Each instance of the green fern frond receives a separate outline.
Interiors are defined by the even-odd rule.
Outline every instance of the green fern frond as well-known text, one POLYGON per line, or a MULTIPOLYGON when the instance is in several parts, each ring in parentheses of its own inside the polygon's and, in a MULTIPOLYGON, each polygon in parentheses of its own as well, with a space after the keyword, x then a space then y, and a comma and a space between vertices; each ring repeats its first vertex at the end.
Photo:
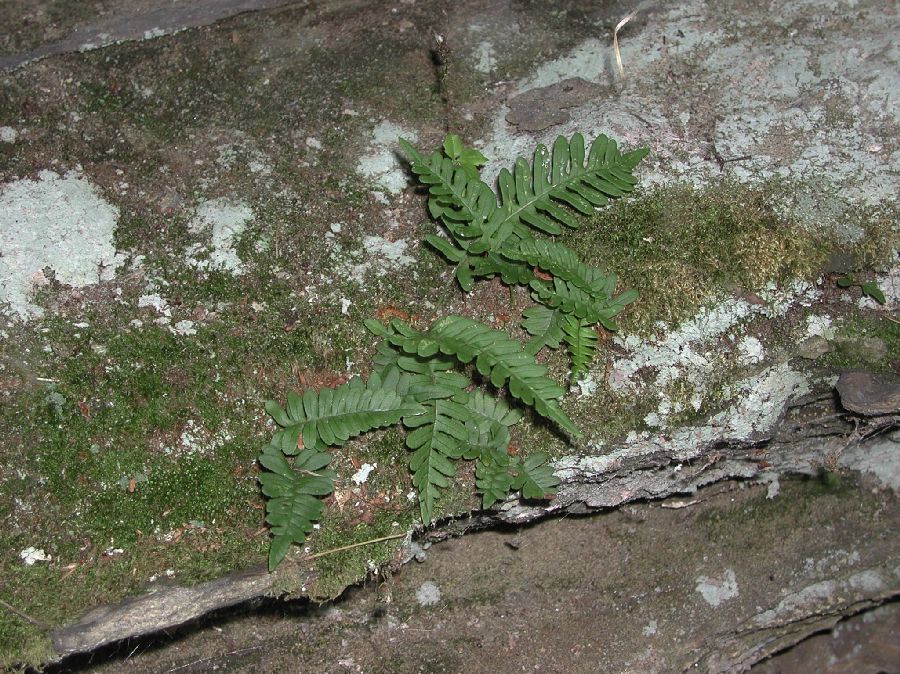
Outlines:
POLYGON ((508 403, 501 398, 490 396, 479 390, 475 390, 471 394, 466 405, 480 424, 482 419, 490 424, 498 424, 508 428, 521 420, 521 412, 510 407, 508 403))
POLYGON ((457 359, 447 356, 436 355, 429 358, 422 358, 416 355, 403 355, 384 340, 378 345, 374 359, 375 372, 387 377, 392 369, 398 369, 401 373, 396 390, 402 396, 407 396, 419 404, 431 400, 453 397, 463 392, 465 388, 471 384, 471 380, 460 372, 449 371, 457 366, 457 359))
POLYGON ((523 321, 520 326, 533 337, 526 343, 524 351, 534 356, 545 346, 554 349, 558 348, 564 337, 564 333, 561 326, 561 320, 564 315, 562 311, 538 304, 523 311, 523 321))
POLYGON ((599 322, 603 318, 607 318, 608 308, 597 301, 582 289, 559 278, 554 278, 548 281, 537 279, 533 280, 530 284, 533 299, 551 308, 558 309, 564 313, 574 315, 591 323, 599 322))
POLYGON ((426 403, 424 414, 404 419, 404 423, 411 431, 407 434, 406 443, 413 453, 409 460, 413 486, 417 489, 423 524, 431 523, 434 503, 441 489, 446 488, 455 471, 450 459, 460 458, 464 454, 468 435, 465 422, 469 415, 465 407, 456 401, 441 399, 426 403))
POLYGON ((511 459, 505 450, 496 449, 496 450, 484 452, 475 463, 476 489, 482 494, 482 507, 486 509, 490 507, 495 503, 506 499, 510 492, 514 481, 514 476, 511 471, 511 459))
POLYGON ((429 234, 424 237, 425 242, 442 254, 448 261, 458 264, 467 258, 466 250, 453 241, 447 239, 433 234, 429 234))
POLYGON ((561 326, 564 333, 564 337, 572 363, 570 381, 575 383, 587 370, 588 366, 595 356, 598 338, 596 332, 586 325, 584 321, 568 314, 561 320, 561 326))
POLYGON ((533 356, 525 353, 519 343, 511 339, 504 333, 473 320, 456 316, 448 316, 438 321, 425 333, 419 333, 397 319, 392 320, 390 326, 393 332, 386 339, 407 353, 415 353, 424 358, 440 353, 454 356, 465 365, 473 361, 478 372, 489 379, 493 385, 499 388, 507 385, 510 394, 533 408, 541 415, 553 421, 574 436, 580 435, 578 429, 562 411, 557 401, 564 393, 563 389, 546 376, 547 367, 536 363, 533 356))
POLYGON ((469 433, 467 441, 468 446, 462 458, 471 459, 477 458, 488 451, 496 449, 506 452, 510 441, 509 427, 517 423, 521 418, 521 413, 513 409, 502 399, 490 396, 477 389, 469 396, 466 406, 470 414, 466 424, 469 433))
MULTIPOLYGON (((586 158, 583 135, 575 133, 569 141, 561 136, 556 139, 551 153, 541 144, 535 151, 531 167, 523 157, 516 160, 512 173, 504 168, 498 177, 499 204, 491 188, 478 178, 476 171, 451 158, 456 151, 463 152, 462 148, 448 139, 452 146, 445 156, 436 151, 426 158, 404 139, 400 139, 400 144, 420 182, 429 187, 428 209, 432 216, 446 227, 453 240, 449 242, 432 235, 425 240, 456 265, 456 277, 467 292, 473 285, 473 276, 483 275, 473 258, 488 252, 499 252, 516 242, 532 239, 529 228, 552 234, 561 233, 560 223, 575 229, 579 221, 560 204, 586 214, 593 213, 593 209, 632 191, 636 181, 632 174, 634 167, 648 153, 646 148, 622 154, 614 141, 602 134, 594 140, 586 158)), ((481 268, 483 272, 498 264, 494 263, 481 268)))
POLYGON ((536 453, 522 460, 517 457, 510 457, 504 451, 494 450, 483 454, 476 463, 476 487, 482 495, 482 507, 488 508, 498 501, 505 500, 512 490, 519 490, 525 499, 547 499, 553 496, 560 481, 553 473, 553 469, 549 464, 549 456, 545 453, 536 453))
POLYGON ((266 521, 269 525, 272 538, 269 554, 268 567, 272 572, 286 554, 291 544, 302 543, 313 528, 313 523, 321 518, 324 505, 318 497, 331 493, 336 475, 332 470, 323 469, 332 459, 330 454, 311 449, 302 450, 291 465, 285 458, 280 447, 269 445, 263 448, 258 460, 264 469, 258 476, 262 491, 267 498, 266 511, 266 521))
MULTIPOLYGON (((573 251, 562 243, 541 239, 520 240, 516 245, 504 248, 503 255, 511 259, 523 261, 534 267, 541 269, 578 287, 588 293, 593 295, 606 289, 609 277, 600 270, 583 263, 573 251)), ((615 277, 612 277, 614 286, 615 277)))
POLYGON ((266 405, 276 422, 298 434, 304 447, 330 446, 341 445, 350 438, 372 429, 388 426, 399 422, 401 418, 424 413, 422 406, 398 393, 395 384, 384 385, 381 375, 376 372, 371 375, 366 385, 358 376, 334 389, 324 388, 319 391, 307 390, 301 396, 289 391, 287 409, 283 410, 270 401, 266 405))
POLYGON ((618 329, 611 318, 618 313, 637 296, 634 292, 628 291, 615 298, 610 299, 592 296, 577 286, 559 278, 553 278, 550 282, 536 279, 529 284, 533 291, 532 296, 534 300, 542 303, 549 307, 558 309, 565 313, 574 315, 590 324, 599 323, 611 331, 618 329))
POLYGON ((472 260, 472 275, 477 276, 483 276, 487 277, 499 275, 503 283, 507 285, 527 285, 534 277, 532 269, 521 261, 513 260, 493 252, 488 252, 482 256, 472 260))
POLYGON ((443 149, 446 156, 450 159, 458 166, 464 170, 467 176, 471 179, 477 179, 479 176, 479 167, 483 165, 487 162, 487 158, 479 151, 469 148, 464 147, 458 135, 454 134, 448 134, 445 138, 443 144, 443 149))
POLYGON ((514 467, 516 474, 512 484, 512 488, 520 490, 524 499, 544 499, 553 494, 560 481, 553 473, 552 467, 548 464, 549 456, 545 453, 535 453, 527 457, 514 467))
POLYGON ((496 208, 496 198, 488 186, 479 179, 471 179, 462 167, 455 164, 453 160, 435 151, 427 158, 422 155, 405 139, 401 138, 399 143, 403 152, 409 158, 412 171, 416 174, 421 183, 428 186, 428 208, 433 218, 443 220, 448 223, 455 237, 467 238, 478 237, 481 233, 480 224, 489 217, 496 208))
POLYGON ((422 155, 407 141, 401 138, 398 142, 409 160, 411 168, 421 183, 428 186, 428 210, 433 218, 443 223, 454 242, 445 241, 435 236, 426 237, 426 241, 456 265, 455 276, 464 290, 469 291, 475 286, 471 270, 472 264, 467 252, 472 242, 483 235, 482 225, 497 210, 496 197, 489 187, 476 176, 471 176, 468 167, 436 151, 426 158, 422 155))
MULTIPOLYGON (((618 149, 615 141, 602 134, 593 141, 586 161, 583 135, 577 133, 568 141, 560 135, 554 143, 551 154, 544 145, 539 145, 535 151, 531 167, 522 157, 516 161, 512 173, 503 168, 498 177, 500 208, 505 214, 505 220, 522 222, 535 229, 550 234, 561 233, 560 223, 573 229, 578 227, 578 221, 558 204, 564 204, 584 214, 592 214, 595 207, 605 206, 610 198, 618 198, 631 191, 637 182, 631 172, 648 151, 645 147, 623 155, 618 149)), ((496 237, 491 248, 495 250, 507 238, 501 235, 496 237)), ((509 230, 502 221, 494 227, 498 231, 509 230)))

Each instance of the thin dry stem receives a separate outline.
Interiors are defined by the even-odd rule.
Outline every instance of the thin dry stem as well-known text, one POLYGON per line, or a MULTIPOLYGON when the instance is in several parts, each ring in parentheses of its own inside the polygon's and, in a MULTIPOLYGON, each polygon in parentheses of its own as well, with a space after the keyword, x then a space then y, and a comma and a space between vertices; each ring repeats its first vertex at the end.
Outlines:
POLYGON ((620 78, 624 80, 625 76, 623 64, 618 42, 618 33, 637 13, 637 9, 623 18, 616 26, 614 30, 613 43, 617 66, 620 78))
POLYGON ((343 546, 309 555, 303 558, 307 560, 312 559, 359 547, 395 539, 403 538, 408 534, 402 533, 378 538, 343 546))

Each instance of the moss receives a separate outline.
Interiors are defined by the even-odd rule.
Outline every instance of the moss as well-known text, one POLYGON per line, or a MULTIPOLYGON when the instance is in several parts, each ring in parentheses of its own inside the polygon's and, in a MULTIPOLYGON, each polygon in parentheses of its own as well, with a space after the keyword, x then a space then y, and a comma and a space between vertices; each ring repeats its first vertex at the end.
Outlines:
POLYGON ((888 372, 896 372, 900 367, 900 325, 890 317, 857 310, 843 319, 832 343, 833 350, 821 359, 824 364, 836 370, 847 370, 859 368, 888 372), (874 339, 876 346, 880 342, 884 349, 884 356, 880 358, 872 346, 874 339))
POLYGON ((838 270, 842 272, 852 272, 872 269, 881 270, 887 269, 894 263, 900 244, 900 232, 896 226, 900 218, 900 207, 895 203, 886 201, 875 206, 854 206, 848 209, 845 215, 848 224, 860 232, 861 236, 851 244, 845 244, 832 253, 833 258, 836 254, 844 254, 851 258, 854 264, 848 266, 852 267, 838 270))
POLYGON ((608 269, 619 275, 623 287, 636 288, 642 297, 627 310, 619 322, 624 330, 647 334, 659 320, 670 325, 688 317, 711 298, 727 289, 758 290, 770 281, 784 283, 795 278, 812 278, 825 262, 825 245, 796 223, 786 221, 776 213, 772 205, 771 186, 751 187, 723 180, 700 191, 686 184, 655 188, 614 204, 577 230, 565 234, 562 239, 588 262, 608 269))
POLYGON ((52 645, 48 636, 41 630, 28 622, 23 618, 11 613, 5 607, 0 607, 0 669, 7 671, 16 671, 17 665, 23 668, 27 665, 36 665, 50 660, 53 655, 52 645))
POLYGON ((405 446, 404 438, 399 429, 395 427, 364 440, 356 447, 348 447, 345 453, 351 456, 358 462, 377 466, 377 470, 373 470, 365 484, 367 492, 373 494, 398 494, 405 491, 410 482, 407 461, 409 453, 405 446))
MULTIPOLYGON (((368 575, 372 569, 383 565, 392 559, 399 545, 398 538, 382 542, 369 544, 324 555, 315 559, 314 564, 316 574, 314 584, 308 588, 309 596, 318 601, 337 597, 350 585, 355 584, 368 575)), ((321 528, 310 541, 312 552, 316 554, 383 537, 403 533, 411 527, 413 520, 413 507, 407 507, 403 510, 374 510, 372 523, 352 523, 354 513, 328 513, 321 524, 321 528)), ((349 503, 345 507, 351 512, 354 506, 349 503)))
POLYGON ((114 81, 105 82, 90 81, 79 83, 80 95, 83 107, 88 113, 106 113, 119 112, 129 105, 132 99, 130 94, 122 91, 114 81))
MULTIPOLYGON (((0 565, 0 584, 4 600, 52 626, 71 619, 95 602, 110 603, 135 590, 151 576, 171 567, 180 582, 195 582, 262 561, 264 539, 251 537, 262 525, 252 466, 260 439, 254 416, 247 418, 241 382, 248 355, 247 346, 240 338, 223 338, 214 328, 189 340, 177 338, 166 329, 154 326, 137 330, 120 330, 121 315, 90 315, 88 328, 74 328, 63 319, 48 320, 41 336, 57 354, 44 356, 56 382, 20 391, 0 413, 6 429, 2 458, 21 467, 14 484, 5 480, 0 514, 16 525, 2 547, 9 552, 0 565), (56 559, 52 567, 23 567, 16 552, 32 545, 43 548, 56 559), (108 548, 124 548, 109 559, 102 553, 108 548), (16 450, 16 442, 28 447, 29 451, 16 450)), ((33 651, 17 636, 9 636, 20 644, 2 644, 17 658, 33 651)), ((18 635, 23 628, 3 623, 3 634, 18 635)), ((43 353, 38 342, 22 349, 43 353)))

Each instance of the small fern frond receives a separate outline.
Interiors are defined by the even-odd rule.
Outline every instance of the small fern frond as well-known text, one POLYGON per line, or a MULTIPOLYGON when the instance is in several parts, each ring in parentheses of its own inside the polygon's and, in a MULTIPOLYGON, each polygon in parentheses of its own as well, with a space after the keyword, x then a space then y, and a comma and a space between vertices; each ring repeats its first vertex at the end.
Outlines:
POLYGON ((495 503, 506 499, 512 490, 519 490, 524 499, 543 499, 552 498, 560 481, 553 473, 553 469, 549 464, 549 456, 545 453, 536 453, 522 460, 517 457, 510 457, 505 451, 492 450, 483 454, 476 463, 476 487, 482 495, 482 507, 488 508, 495 503))
MULTIPOLYGON (((551 154, 544 145, 539 145, 535 151, 532 166, 523 157, 516 160, 512 174, 505 168, 499 174, 500 209, 505 213, 505 220, 520 221, 535 229, 550 234, 561 233, 560 224, 577 229, 578 221, 558 204, 564 204, 584 214, 592 214, 595 207, 606 205, 610 198, 618 198, 631 191, 637 182, 631 172, 648 151, 645 147, 623 155, 618 149, 615 141, 602 134, 593 141, 586 161, 583 135, 577 133, 568 141, 560 135, 554 143, 551 154)), ((492 249, 497 250, 507 237, 499 236, 494 239, 492 249)), ((501 225, 495 228, 499 230, 505 229, 501 225)))
POLYGON ((552 308, 558 309, 565 313, 574 315, 590 324, 599 323, 609 330, 614 331, 618 328, 611 319, 638 296, 634 291, 627 291, 614 298, 610 299, 602 295, 598 297, 588 293, 572 283, 554 277, 552 281, 534 280, 529 284, 533 291, 532 296, 534 300, 552 308))
POLYGON ((463 392, 465 388, 471 384, 471 380, 460 372, 449 371, 457 366, 457 359, 447 356, 436 355, 426 359, 415 355, 404 355, 384 340, 378 345, 374 359, 375 372, 387 377, 393 367, 402 372, 395 390, 402 396, 407 396, 419 404, 431 400, 453 397, 463 392))
POLYGON ((566 315, 561 322, 564 337, 572 363, 570 381, 574 383, 587 371, 588 366, 595 356, 598 338, 596 332, 586 325, 584 321, 571 315, 566 315))
POLYGON ((478 372, 489 379, 493 385, 499 388, 507 385, 511 395, 534 408, 537 413, 551 420, 574 436, 580 436, 578 429, 562 411, 557 401, 564 393, 563 389, 546 376, 547 368, 535 362, 534 357, 524 352, 520 344, 501 332, 476 321, 456 316, 448 316, 438 321, 425 333, 419 333, 400 321, 392 320, 390 325, 393 331, 386 339, 407 353, 414 353, 426 358, 439 353, 455 356, 460 362, 467 364, 473 361, 478 372))
POLYGON ((451 222, 475 223, 479 221, 478 199, 486 193, 477 184, 482 181, 470 180, 462 168, 453 164, 453 160, 444 156, 439 152, 432 152, 428 158, 422 155, 404 138, 400 138, 400 146, 410 163, 410 167, 422 184, 428 186, 428 210, 434 219, 438 220, 445 217, 451 222))
POLYGON ((512 484, 512 488, 520 490, 523 498, 528 499, 545 499, 554 494, 560 480, 553 473, 553 468, 548 464, 549 456, 545 453, 535 453, 527 457, 519 464, 514 467, 516 474, 512 484))
POLYGON ((271 444, 263 448, 258 460, 264 469, 258 476, 262 491, 267 498, 266 517, 273 538, 270 547, 268 565, 270 571, 274 570, 286 554, 291 544, 302 543, 313 528, 313 523, 321 518, 324 505, 318 497, 332 493, 336 474, 331 470, 324 469, 331 459, 331 454, 311 449, 302 450, 291 465, 284 456, 280 447, 271 444))
POLYGON ((457 165, 464 170, 467 176, 471 179, 478 179, 479 175, 479 167, 483 165, 487 162, 487 158, 480 152, 474 149, 464 147, 461 140, 457 134, 448 134, 443 141, 443 148, 445 155, 449 158, 457 165))
POLYGON ((358 376, 335 388, 324 388, 319 391, 307 390, 301 395, 289 391, 287 410, 281 410, 275 403, 267 402, 267 408, 278 423, 283 424, 302 439, 302 447, 313 447, 341 445, 350 438, 372 429, 388 426, 399 422, 401 418, 424 413, 424 409, 417 403, 399 394, 395 382, 385 386, 380 374, 376 372, 370 378, 367 385, 358 376))
MULTIPOLYGON (((407 141, 401 138, 399 142, 402 150, 409 160, 411 168, 421 183, 428 186, 428 210, 432 217, 442 223, 452 238, 452 242, 433 235, 426 236, 426 241, 450 261, 456 264, 455 276, 463 289, 468 292, 474 287, 472 264, 468 251, 473 241, 483 236, 483 224, 492 218, 497 208, 496 198, 489 186, 471 173, 482 155, 468 156, 462 161, 464 151, 455 159, 435 151, 427 158, 422 155, 407 141)), ((459 148, 451 147, 451 152, 459 148)))
POLYGON ((523 310, 523 321, 520 326, 533 337, 525 344, 525 352, 531 355, 535 355, 545 346, 554 349, 558 348, 564 337, 561 322, 564 315, 560 310, 554 309, 539 304, 523 310))
POLYGON ((505 401, 499 398, 488 396, 480 390, 476 390, 470 395, 466 405, 470 415, 466 423, 469 434, 467 441, 467 446, 462 458, 471 459, 479 457, 487 451, 497 449, 506 452, 510 441, 509 427, 521 420, 521 415, 518 411, 511 409, 505 401))
POLYGON ((549 307, 558 309, 567 314, 572 314, 591 323, 597 323, 612 316, 612 312, 603 304, 597 301, 582 289, 559 278, 554 278, 549 281, 535 279, 529 284, 533 291, 532 296, 534 300, 540 302, 549 307))
POLYGON ((404 153, 409 158, 412 171, 416 174, 420 182, 428 186, 428 209, 433 218, 443 221, 457 240, 480 236, 482 223, 497 209, 496 198, 488 186, 479 179, 470 178, 465 169, 457 164, 451 159, 435 151, 427 158, 422 155, 407 141, 401 138, 399 142, 404 153))
POLYGON ((505 450, 485 451, 478 459, 475 466, 476 488, 482 495, 482 507, 486 509, 491 507, 495 503, 506 499, 512 488, 514 477, 510 469, 512 460, 505 450))
POLYGON ((520 421, 522 416, 520 412, 510 407, 508 403, 501 398, 490 396, 479 390, 474 390, 465 404, 480 425, 482 421, 492 424, 499 424, 505 427, 511 427, 520 421))
POLYGON ((472 267, 473 276, 494 276, 499 275, 503 283, 507 285, 527 285, 534 277, 532 269, 527 265, 523 263, 492 252, 487 252, 486 254, 474 259, 472 267))
POLYGON ((409 460, 413 484, 417 489, 423 524, 431 523, 434 503, 441 489, 446 488, 455 471, 450 459, 460 458, 464 454, 468 435, 465 423, 469 415, 465 407, 456 401, 440 399, 427 403, 424 414, 404 419, 404 423, 410 431, 407 435, 406 444, 414 452, 409 460))
MULTIPOLYGON (((573 251, 562 243, 543 239, 528 239, 520 241, 515 245, 504 248, 503 255, 511 259, 522 261, 547 272, 572 284, 592 295, 597 296, 606 289, 609 277, 600 270, 583 263, 573 251)), ((613 286, 616 279, 613 275, 613 286)))

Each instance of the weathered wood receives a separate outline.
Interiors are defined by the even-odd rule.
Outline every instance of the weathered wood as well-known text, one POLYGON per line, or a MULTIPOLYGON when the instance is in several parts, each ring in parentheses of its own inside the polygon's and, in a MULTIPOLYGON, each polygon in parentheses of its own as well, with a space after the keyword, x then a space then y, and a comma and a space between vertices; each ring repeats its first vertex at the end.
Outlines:
POLYGON ((119 604, 94 609, 77 622, 57 630, 51 634, 54 649, 60 658, 77 653, 88 652, 117 641, 151 634, 188 623, 213 611, 233 606, 268 593, 272 589, 273 576, 263 567, 228 574, 215 580, 190 587, 174 586, 163 587, 142 596, 130 598, 119 604))
POLYGON ((797 644, 816 633, 831 629, 841 620, 877 606, 900 595, 900 587, 895 573, 885 568, 877 567, 848 575, 815 583, 785 597, 776 604, 737 626, 727 625, 720 632, 709 636, 702 648, 703 654, 683 666, 683 672, 705 672, 709 674, 725 674, 748 671, 753 665, 770 656, 797 644))
POLYGON ((873 374, 862 372, 843 373, 835 386, 840 396, 842 406, 848 410, 864 416, 872 416, 888 414, 897 414, 900 410, 900 377, 883 373, 879 374, 873 374))
POLYGON ((483 512, 451 522, 425 536, 433 541, 463 531, 503 522, 520 525, 551 514, 579 514, 622 505, 629 502, 695 493, 699 488, 727 479, 774 479, 780 475, 817 475, 826 470, 838 470, 840 455, 851 446, 877 444, 877 439, 900 427, 900 414, 887 414, 875 417, 864 417, 842 410, 833 391, 825 390, 803 397, 789 404, 776 424, 764 434, 745 442, 715 440, 694 444, 691 430, 668 437, 658 436, 647 440, 641 452, 632 451, 619 457, 614 454, 571 462, 555 499, 547 505, 508 500, 499 512, 483 512))

